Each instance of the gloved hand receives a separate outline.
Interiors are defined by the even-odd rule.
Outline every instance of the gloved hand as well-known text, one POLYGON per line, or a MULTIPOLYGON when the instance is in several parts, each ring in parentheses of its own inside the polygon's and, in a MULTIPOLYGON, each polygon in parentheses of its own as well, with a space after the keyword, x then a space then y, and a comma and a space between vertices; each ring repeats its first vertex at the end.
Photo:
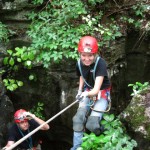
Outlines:
POLYGON ((88 91, 83 91, 85 92, 81 92, 83 93, 81 94, 79 99, 83 99, 88 97, 88 91))
POLYGON ((82 94, 82 90, 78 90, 78 92, 76 96, 76 99, 79 99, 81 94, 82 94))
POLYGON ((2 150, 6 150, 7 148, 8 147, 3 147, 2 150))
POLYGON ((25 112, 23 113, 24 117, 28 118, 32 117, 30 118, 35 118, 35 115, 30 113, 31 112, 25 112))

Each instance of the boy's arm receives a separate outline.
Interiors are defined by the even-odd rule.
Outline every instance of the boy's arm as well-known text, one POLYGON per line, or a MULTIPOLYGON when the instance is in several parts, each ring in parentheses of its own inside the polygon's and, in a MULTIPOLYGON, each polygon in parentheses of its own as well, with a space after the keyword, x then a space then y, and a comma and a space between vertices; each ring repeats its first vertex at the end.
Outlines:
MULTIPOLYGON (((46 122, 41 119, 37 117, 33 114, 29 112, 24 112, 23 116, 24 114, 26 117, 30 117, 36 121, 39 125, 41 125, 45 123, 46 122)), ((47 123, 40 129, 43 130, 48 130, 50 128, 48 124, 47 123)))
POLYGON ((103 76, 98 76, 100 77, 96 77, 94 88, 90 91, 88 92, 88 96, 94 96, 98 94, 100 90, 101 86, 103 82, 104 78, 103 76))

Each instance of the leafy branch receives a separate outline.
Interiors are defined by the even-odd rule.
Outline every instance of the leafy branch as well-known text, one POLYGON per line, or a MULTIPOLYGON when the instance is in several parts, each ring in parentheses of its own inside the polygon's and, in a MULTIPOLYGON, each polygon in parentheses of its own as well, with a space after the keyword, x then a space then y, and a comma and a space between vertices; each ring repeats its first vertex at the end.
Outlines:
POLYGON ((38 102, 37 105, 34 106, 30 111, 30 112, 34 114, 38 117, 44 120, 45 120, 45 116, 44 118, 42 111, 44 110, 43 106, 44 108, 44 104, 42 102, 38 102))
POLYGON ((136 84, 129 84, 128 87, 132 87, 133 93, 131 93, 131 96, 134 96, 138 94, 142 91, 146 89, 150 86, 149 82, 144 82, 143 84, 139 82, 134 83, 136 84))
MULTIPOLYGON (((6 68, 8 68, 8 72, 6 69, 1 72, 1 74, 3 74, 7 72, 7 78, 6 76, 4 80, 3 78, 3 82, 6 87, 8 90, 13 91, 17 89, 19 87, 23 86, 23 82, 12 78, 12 73, 10 72, 16 72, 20 69, 19 68, 23 67, 27 69, 31 69, 33 64, 33 60, 35 59, 35 55, 34 54, 32 51, 28 51, 26 47, 21 47, 23 48, 16 47, 15 50, 7 50, 7 56, 3 59, 3 63, 6 68)), ((29 78, 31 80, 35 79, 33 78, 35 77, 30 75, 29 78)))

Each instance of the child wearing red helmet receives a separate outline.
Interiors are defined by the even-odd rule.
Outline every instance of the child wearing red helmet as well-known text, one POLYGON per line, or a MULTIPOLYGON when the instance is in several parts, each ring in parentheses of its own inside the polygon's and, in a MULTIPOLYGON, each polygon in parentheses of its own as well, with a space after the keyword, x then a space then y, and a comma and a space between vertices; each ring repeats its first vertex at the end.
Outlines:
POLYGON ((79 99, 79 106, 75 115, 73 118, 73 127, 74 133, 73 142, 73 146, 70 150, 77 150, 80 146, 82 143, 82 139, 85 129, 87 129, 97 135, 99 135, 101 132, 100 120, 102 119, 103 111, 107 110, 108 103, 108 99, 110 92, 110 82, 108 77, 106 63, 104 59, 99 56, 98 55, 98 44, 96 38, 95 38, 91 36, 85 36, 80 39, 78 46, 78 50, 80 57, 78 61, 76 66, 77 74, 79 77, 79 85, 78 92, 75 99, 79 99), (93 109, 89 110, 92 102, 93 109))

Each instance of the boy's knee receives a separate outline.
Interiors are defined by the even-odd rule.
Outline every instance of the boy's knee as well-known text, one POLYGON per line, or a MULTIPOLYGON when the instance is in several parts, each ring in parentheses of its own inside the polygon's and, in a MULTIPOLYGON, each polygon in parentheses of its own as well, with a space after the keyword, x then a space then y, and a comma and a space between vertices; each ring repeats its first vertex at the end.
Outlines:
POLYGON ((74 131, 79 132, 79 131, 83 131, 84 128, 84 124, 86 120, 86 114, 87 110, 84 108, 79 108, 77 111, 76 115, 73 117, 73 127, 74 131))
POLYGON ((86 124, 86 128, 90 131, 96 134, 96 135, 100 135, 101 131, 100 126, 100 117, 96 116, 89 116, 86 124))

